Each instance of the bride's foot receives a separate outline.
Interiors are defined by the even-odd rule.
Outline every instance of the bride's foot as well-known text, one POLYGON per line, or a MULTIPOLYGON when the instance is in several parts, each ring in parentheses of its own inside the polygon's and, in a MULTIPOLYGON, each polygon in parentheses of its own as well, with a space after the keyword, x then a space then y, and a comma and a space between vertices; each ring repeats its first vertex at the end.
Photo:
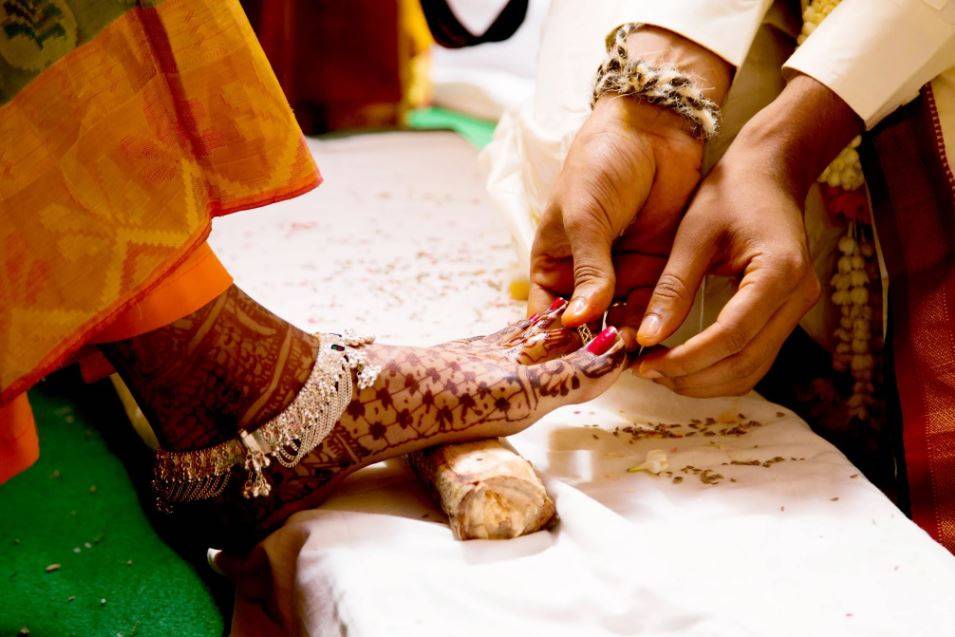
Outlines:
MULTIPOLYGON (((613 333, 597 340, 587 352, 576 331, 560 327, 561 305, 535 319, 518 322, 491 336, 462 340, 423 349, 375 344, 362 347, 369 363, 381 369, 374 385, 354 393, 341 418, 321 444, 290 469, 274 463, 265 471, 272 488, 268 497, 245 499, 241 494, 242 475, 217 501, 177 506, 178 515, 192 511, 204 517, 203 527, 216 526, 217 543, 240 547, 252 542, 296 511, 316 505, 344 476, 368 464, 435 444, 516 433, 558 406, 590 399, 608 387, 622 370, 625 356, 613 333)), ((315 358, 316 340, 294 329, 233 288, 214 322, 204 307, 205 318, 163 328, 165 336, 154 333, 106 348, 142 403, 164 446, 178 449, 204 447, 235 436, 239 428, 253 430, 291 402, 307 377, 315 358), (209 396, 198 390, 199 382, 208 384, 209 396), (177 379, 185 382, 185 391, 176 390, 177 379), (160 358, 171 368, 164 372, 156 358, 160 358), (271 317, 267 329, 262 329, 265 315, 271 317), (235 322, 245 327, 244 341, 235 322), (204 347, 206 339, 218 342, 204 347)))
POLYGON ((207 447, 235 437, 240 429, 252 429, 283 411, 299 392, 306 381, 316 359, 318 339, 300 330, 264 308, 234 285, 198 311, 159 329, 124 341, 104 344, 101 349, 123 378, 155 431, 162 449, 179 450, 207 447))

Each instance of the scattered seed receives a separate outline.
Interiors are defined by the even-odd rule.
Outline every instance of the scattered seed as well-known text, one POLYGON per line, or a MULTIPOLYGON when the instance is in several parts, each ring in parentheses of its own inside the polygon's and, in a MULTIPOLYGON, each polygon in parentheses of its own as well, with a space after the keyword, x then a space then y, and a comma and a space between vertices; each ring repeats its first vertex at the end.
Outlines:
POLYGON ((830 501, 834 502, 839 500, 839 497, 837 496, 830 498, 830 501))
POLYGON ((106 598, 101 598, 99 601, 100 606, 105 606, 107 602, 106 598))
POLYGON ((851 479, 855 479, 859 477, 859 474, 853 474, 848 477, 851 479))
POLYGON ((684 478, 681 476, 676 476, 672 478, 673 483, 677 484, 682 483, 684 478))
POLYGON ((83 546, 88 549, 90 549, 92 548, 92 544, 89 542, 85 542, 83 546))
POLYGON ((738 481, 734 478, 730 478, 730 482, 735 483, 738 481))
POLYGON ((80 547, 74 547, 73 549, 73 553, 78 554, 82 551, 81 550, 80 547))
POLYGON ((61 568, 61 564, 57 563, 53 563, 48 565, 45 567, 45 572, 49 573, 52 572, 59 570, 61 568))
POLYGON ((126 561, 126 565, 129 566, 131 566, 133 564, 133 560, 131 559, 130 559, 126 561))
POLYGON ((96 485, 91 485, 89 488, 89 492, 92 493, 96 493, 97 489, 96 485))
POLYGON ((776 417, 781 418, 785 416, 785 413, 783 412, 776 412, 776 417))
POLYGON ((25 626, 22 626, 18 633, 19 636, 28 636, 31 634, 29 628, 25 626))
POLYGON ((598 440, 599 439, 597 435, 596 434, 592 434, 592 438, 596 440, 598 440))
POLYGON ((73 595, 70 595, 67 599, 68 602, 72 602, 77 598, 73 595))

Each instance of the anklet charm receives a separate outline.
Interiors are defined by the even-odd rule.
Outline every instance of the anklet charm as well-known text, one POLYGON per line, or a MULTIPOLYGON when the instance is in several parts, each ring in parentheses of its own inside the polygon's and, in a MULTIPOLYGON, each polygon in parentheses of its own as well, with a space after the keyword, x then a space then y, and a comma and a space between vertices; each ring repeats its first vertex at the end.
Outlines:
POLYGON ((291 468, 322 442, 338 421, 352 399, 354 384, 360 389, 372 387, 381 369, 368 363, 363 346, 374 342, 373 337, 361 337, 346 333, 344 335, 320 334, 320 346, 311 373, 296 398, 279 414, 253 431, 240 430, 238 437, 204 449, 180 452, 157 450, 152 484, 158 509, 169 512, 173 503, 209 499, 219 496, 225 489, 234 470, 245 470, 247 476, 241 492, 244 497, 250 499, 270 495, 271 487, 264 472, 274 459, 283 466, 291 468))

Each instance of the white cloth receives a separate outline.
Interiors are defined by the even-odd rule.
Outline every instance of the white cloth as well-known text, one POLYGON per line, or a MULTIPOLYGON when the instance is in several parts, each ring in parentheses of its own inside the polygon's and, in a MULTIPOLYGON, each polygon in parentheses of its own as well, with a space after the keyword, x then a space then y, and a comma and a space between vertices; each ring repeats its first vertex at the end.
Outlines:
MULTIPOLYGON (((518 105, 533 93, 537 53, 539 46, 541 26, 550 0, 530 0, 525 20, 512 37, 502 42, 487 43, 474 47, 459 49, 445 49, 436 45, 432 48, 429 72, 432 89, 432 103, 436 106, 447 108, 476 117, 496 121, 504 111, 518 105)), ((499 0, 455 0, 449 3, 459 20, 473 33, 483 33, 503 7, 499 0)))
MULTIPOLYGON (((560 410, 511 440, 543 473, 562 520, 556 529, 508 542, 455 542, 441 515, 399 460, 369 468, 349 478, 324 506, 295 516, 262 543, 252 569, 241 577, 233 627, 235 635, 465 636, 742 635, 850 635, 951 634, 955 629, 955 559, 910 522, 836 451, 794 416, 754 395, 739 399, 693 400, 626 374, 620 384, 596 402, 560 410), (614 426, 718 418, 732 420, 739 415, 767 423, 745 435, 638 440, 611 433, 614 426), (663 449, 681 481, 626 472, 654 449, 663 449), (679 469, 689 465, 724 475, 711 487, 679 469), (722 463, 776 458, 786 459, 767 468, 722 463)), ((314 193, 276 205, 266 214, 241 214, 218 220, 210 241, 239 284, 268 306, 308 330, 334 330, 347 326, 378 333, 387 342, 427 343, 492 330, 520 313, 521 305, 507 300, 502 285, 515 257, 481 187, 473 150, 447 133, 371 135, 312 144, 327 181, 314 193)))
MULTIPOLYGON (((919 88, 946 70, 955 66, 955 0, 843 0, 784 65, 788 70, 802 72, 815 78, 837 93, 871 128, 892 111, 916 97, 919 88)), ((697 42, 738 67, 746 57, 756 32, 773 0, 704 0, 630 1, 611 2, 614 18, 605 25, 608 32, 623 22, 642 22, 671 30, 697 42)))
POLYGON ((597 4, 606 3, 611 20, 602 26, 607 34, 623 23, 643 23, 668 29, 698 43, 717 54, 734 66, 741 66, 747 55, 756 33, 774 0, 601 0, 597 4))
POLYGON ((785 68, 791 71, 799 71, 816 79, 834 91, 862 118, 868 128, 872 128, 887 115, 916 97, 920 88, 948 69, 955 70, 955 3, 951 0, 844 0, 803 43, 786 63, 785 68))

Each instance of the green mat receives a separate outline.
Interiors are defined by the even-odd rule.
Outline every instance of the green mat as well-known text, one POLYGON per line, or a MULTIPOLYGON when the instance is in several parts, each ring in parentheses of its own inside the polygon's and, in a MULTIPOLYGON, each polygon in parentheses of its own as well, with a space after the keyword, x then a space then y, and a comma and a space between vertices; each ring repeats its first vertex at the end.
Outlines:
MULTIPOLYGON (((149 523, 123 464, 111 451, 99 431, 131 433, 127 420, 109 385, 84 386, 71 374, 61 374, 54 382, 44 383, 29 394, 38 425, 42 454, 38 464, 0 487, 0 637, 15 635, 24 627, 36 636, 145 636, 208 637, 222 634, 226 623, 213 595, 194 569, 167 545, 149 523)), ((409 127, 422 130, 451 129, 479 148, 490 142, 495 124, 438 108, 425 108, 409 113, 409 127)), ((113 446, 135 445, 134 439, 126 438, 113 446)), ((228 588, 216 591, 221 601, 229 596, 228 588)))
POLYGON ((98 403, 95 417, 79 407, 69 391, 35 390, 29 395, 36 415, 42 451, 41 459, 31 469, 0 487, 0 636, 15 635, 24 627, 36 636, 204 636, 221 635, 225 625, 211 594, 193 569, 160 539, 145 516, 122 463, 110 451, 90 420, 94 417, 121 423, 125 416, 106 388, 80 388, 98 403))
POLYGON ((429 107, 412 110, 408 115, 408 124, 410 128, 421 130, 453 130, 463 137, 468 142, 480 149, 487 145, 491 140, 495 126, 495 122, 479 119, 453 111, 436 107, 429 107))

